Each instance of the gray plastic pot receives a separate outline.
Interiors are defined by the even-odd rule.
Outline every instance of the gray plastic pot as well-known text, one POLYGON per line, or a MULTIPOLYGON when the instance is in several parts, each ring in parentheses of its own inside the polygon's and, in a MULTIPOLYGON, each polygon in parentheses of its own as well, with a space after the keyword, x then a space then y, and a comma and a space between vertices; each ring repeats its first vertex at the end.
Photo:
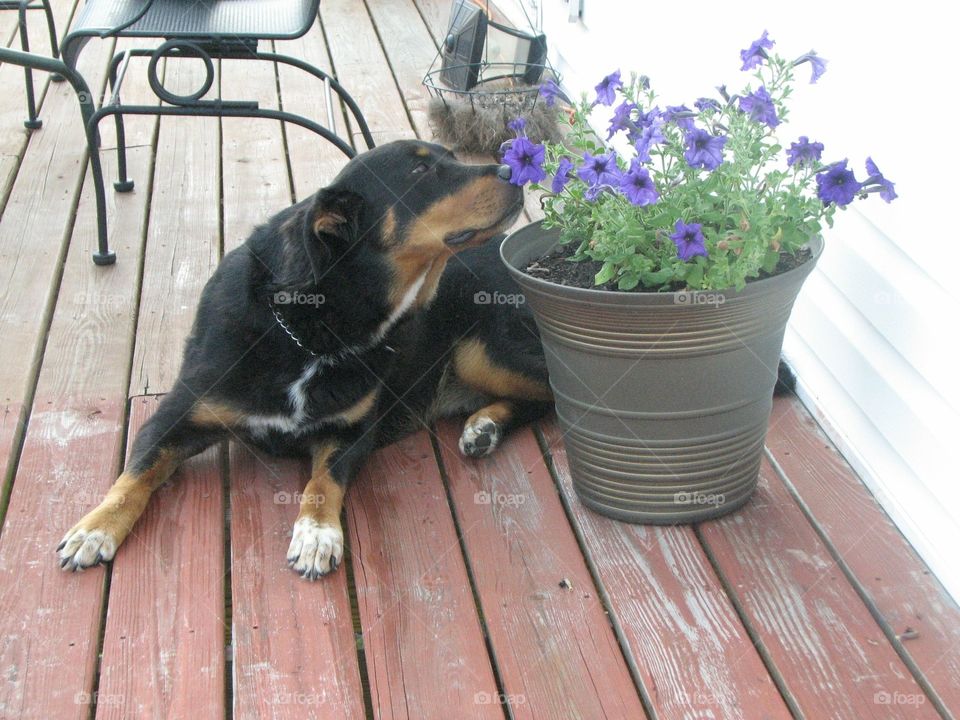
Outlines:
POLYGON ((823 250, 822 238, 811 239, 812 258, 789 272, 749 283, 744 290, 682 293, 620 292, 562 286, 526 274, 522 269, 558 245, 558 234, 534 222, 505 238, 500 256, 519 285, 539 327, 575 488, 585 505, 598 512, 628 522, 661 524, 688 523, 716 517, 743 506, 756 487, 785 327, 798 292, 823 250))

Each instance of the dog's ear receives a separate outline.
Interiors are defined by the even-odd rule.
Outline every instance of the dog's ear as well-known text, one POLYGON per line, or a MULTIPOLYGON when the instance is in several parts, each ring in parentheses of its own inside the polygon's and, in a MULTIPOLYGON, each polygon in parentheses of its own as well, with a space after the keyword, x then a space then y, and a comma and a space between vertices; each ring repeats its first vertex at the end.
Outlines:
POLYGON ((304 218, 302 230, 303 244, 313 272, 315 282, 319 282, 332 260, 351 246, 357 240, 360 213, 363 201, 361 197, 353 192, 331 188, 324 188, 315 195, 311 208, 304 218))

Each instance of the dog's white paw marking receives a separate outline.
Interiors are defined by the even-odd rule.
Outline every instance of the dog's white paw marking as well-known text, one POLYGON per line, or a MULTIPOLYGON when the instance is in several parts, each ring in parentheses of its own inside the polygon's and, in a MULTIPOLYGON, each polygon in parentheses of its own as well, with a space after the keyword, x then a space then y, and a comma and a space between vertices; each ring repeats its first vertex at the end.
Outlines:
POLYGON ((502 432, 500 426, 490 418, 481 416, 466 423, 458 443, 461 454, 470 457, 482 457, 491 453, 498 445, 502 436, 502 432))
POLYGON ((72 571, 78 571, 113 559, 117 549, 118 543, 114 536, 108 532, 98 529, 86 529, 75 527, 67 533, 58 548, 58 555, 60 559, 62 569, 72 571))
POLYGON ((293 533, 286 560, 293 570, 308 580, 314 580, 337 569, 343 558, 343 534, 340 527, 319 523, 311 518, 304 517, 297 520, 294 526, 293 533))

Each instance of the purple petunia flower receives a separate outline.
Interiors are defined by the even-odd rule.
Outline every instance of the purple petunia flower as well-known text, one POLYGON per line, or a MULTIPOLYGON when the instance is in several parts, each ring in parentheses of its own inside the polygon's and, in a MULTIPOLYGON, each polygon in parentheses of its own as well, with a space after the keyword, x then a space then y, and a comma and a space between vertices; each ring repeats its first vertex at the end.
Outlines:
POLYGON ((685 135, 686 149, 684 157, 688 164, 695 168, 700 167, 711 171, 717 168, 723 161, 723 148, 728 138, 721 136, 714 136, 705 130, 696 128, 685 135))
POLYGON ((577 172, 578 177, 590 186, 617 185, 619 181, 620 171, 617 165, 615 153, 611 151, 605 155, 595 156, 586 151, 583 156, 583 164, 577 172))
POLYGON ((853 201, 862 187, 861 183, 855 179, 854 173, 847 169, 847 159, 840 162, 832 164, 824 171, 816 176, 816 180, 818 187, 818 196, 824 204, 834 203, 842 207, 853 201))
POLYGON ((666 122, 673 122, 679 127, 684 130, 689 131, 694 129, 694 120, 695 114, 685 105, 668 106, 666 111, 663 113, 663 117, 666 122))
POLYGON ((503 155, 503 162, 512 168, 510 183, 521 186, 529 182, 539 182, 545 178, 546 174, 542 167, 545 151, 543 145, 535 144, 525 137, 517 137, 503 155))
POLYGON ((640 162, 634 159, 628 171, 621 176, 620 188, 631 204, 641 207, 655 203, 659 199, 659 194, 647 169, 643 167, 640 162))
POLYGON ((739 107, 741 111, 746 112, 753 121, 766 124, 771 128, 775 128, 780 122, 776 112, 776 108, 771 97, 763 85, 758 90, 750 95, 739 98, 739 107))
POLYGON ((768 32, 764 30, 762 36, 751 44, 749 48, 742 50, 740 54, 743 62, 741 69, 744 71, 749 70, 761 64, 768 57, 765 50, 774 47, 774 41, 768 39, 768 32))
POLYGON ((622 88, 620 69, 605 77, 595 88, 597 94, 597 98, 594 104, 612 105, 616 97, 616 90, 622 88))
POLYGON ((715 99, 705 98, 699 98, 694 104, 697 109, 702 112, 709 110, 720 111, 721 107, 720 103, 715 99))
POLYGON ((645 112, 639 108, 637 110, 637 115, 635 123, 629 130, 627 135, 630 142, 635 143, 640 139, 645 129, 653 126, 662 127, 664 120, 664 113, 656 106, 645 112))
POLYGON ((807 136, 801 136, 798 142, 792 143, 787 151, 787 166, 800 165, 812 165, 820 160, 824 147, 822 143, 816 142, 811 143, 807 136))
POLYGON ((812 50, 808 53, 803 55, 793 62, 793 66, 795 67, 805 62, 811 63, 812 73, 810 83, 816 83, 819 78, 825 73, 826 69, 827 60, 818 56, 816 52, 812 50))
POLYGON ((637 123, 643 128, 658 122, 662 124, 665 120, 665 116, 664 112, 660 110, 657 105, 646 112, 640 111, 637 123))
POLYGON ((547 107, 553 107, 558 96, 562 96, 561 89, 555 80, 551 78, 546 81, 539 86, 539 95, 544 98, 547 107))
POLYGON ((607 139, 611 139, 616 133, 622 130, 631 130, 636 127, 632 119, 633 112, 638 110, 638 107, 632 102, 626 100, 619 104, 615 109, 609 125, 607 139))
POLYGON ((871 191, 879 192, 881 198, 888 203, 898 197, 894 189, 894 183, 886 179, 879 170, 877 166, 869 156, 866 161, 866 168, 869 176, 864 185, 871 184, 871 191))
POLYGON ((557 172, 552 182, 551 189, 554 194, 559 194, 572 176, 573 163, 568 157, 561 157, 559 161, 557 172))
POLYGON ((526 124, 526 119, 522 117, 518 117, 508 122, 507 127, 516 133, 518 137, 524 135, 524 131, 526 124))
POLYGON ((705 246, 705 239, 702 233, 702 225, 697 223, 686 224, 681 220, 677 220, 675 226, 675 233, 669 236, 674 241, 677 247, 677 257, 685 262, 697 255, 708 256, 705 246))
POLYGON ((666 139, 662 132, 663 121, 659 119, 644 127, 637 138, 634 145, 637 152, 637 159, 641 162, 649 162, 651 158, 650 153, 650 148, 655 144, 663 142, 666 139))
POLYGON ((588 187, 584 193, 584 197, 588 202, 593 202, 606 190, 611 187, 607 185, 595 185, 588 187))

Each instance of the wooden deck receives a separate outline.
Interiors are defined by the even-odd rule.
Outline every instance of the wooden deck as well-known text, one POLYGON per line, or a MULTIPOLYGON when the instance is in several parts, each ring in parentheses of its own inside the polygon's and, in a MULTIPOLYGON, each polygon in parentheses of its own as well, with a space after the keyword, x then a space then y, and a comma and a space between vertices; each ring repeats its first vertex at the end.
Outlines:
MULTIPOLYGON (((560 433, 552 421, 522 430, 486 461, 465 461, 456 450, 456 423, 410 437, 373 457, 349 496, 346 517, 349 549, 344 568, 320 583, 304 583, 283 561, 306 468, 254 453, 237 444, 215 448, 186 464, 174 482, 162 489, 111 566, 73 575, 60 572, 53 550, 70 524, 99 500, 122 466, 125 446, 172 384, 199 292, 223 253, 240 243, 255 223, 324 184, 343 163, 338 153, 305 131, 265 121, 133 118, 128 123, 133 194, 108 196, 115 267, 94 267, 95 217, 76 102, 69 89, 37 74, 43 129, 26 134, 22 70, 0 65, 0 318, 0 470, 0 718, 556 718, 927 718, 960 716, 960 612, 796 399, 776 402, 758 493, 741 513, 694 527, 652 528, 615 523, 584 509, 573 493, 560 433)), ((363 107, 378 142, 401 137, 430 137, 422 78, 447 17, 447 0, 324 0, 317 28, 282 49, 334 71, 363 107)), ((223 61, 221 94, 324 118, 322 91, 294 71, 223 61)), ((81 70, 100 88, 113 44, 100 42, 84 51, 81 70)), ((167 84, 189 90, 199 84, 196 66, 168 64, 167 84)), ((132 68, 124 98, 148 97, 142 67, 132 68)), ((0 12, 0 41, 15 44, 15 12, 0 12)), ((61 34, 74 9, 69 0, 53 0, 61 34)), ((43 22, 32 23, 33 47, 45 48, 43 22)), ((105 122, 104 146, 114 142, 105 122)))

